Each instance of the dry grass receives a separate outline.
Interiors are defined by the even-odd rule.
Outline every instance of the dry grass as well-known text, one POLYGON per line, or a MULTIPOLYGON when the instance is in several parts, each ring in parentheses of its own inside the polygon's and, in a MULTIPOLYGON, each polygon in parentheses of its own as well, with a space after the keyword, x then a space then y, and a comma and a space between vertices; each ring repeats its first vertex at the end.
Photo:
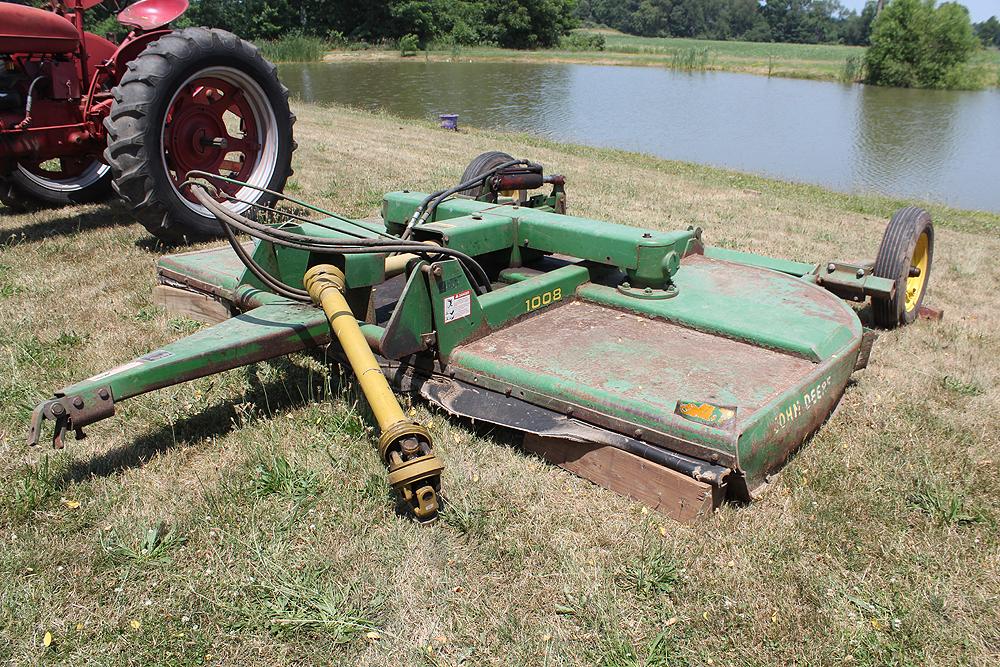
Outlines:
MULTIPOLYGON (((996 664, 1000 657, 1000 557, 997 411, 1000 407, 1000 229, 997 216, 934 208, 939 235, 930 301, 946 310, 946 319, 882 335, 870 366, 849 388, 839 412, 789 465, 764 500, 747 507, 730 506, 696 526, 677 525, 515 449, 509 434, 473 428, 417 406, 445 458, 449 510, 438 524, 424 528, 394 514, 366 420, 349 382, 308 355, 262 364, 136 398, 64 452, 25 449, 21 440, 31 405, 51 391, 185 334, 197 326, 152 307, 153 264, 160 252, 117 205, 93 205, 16 215, 0 210, 0 428, 0 660, 6 664, 311 665, 553 665, 996 664)), ((895 201, 858 197, 614 151, 566 147, 528 137, 477 131, 446 133, 421 123, 342 110, 300 106, 294 193, 357 216, 371 213, 385 189, 434 187, 455 180, 470 157, 493 147, 535 158, 568 175, 571 210, 620 222, 668 228, 695 223, 719 244, 799 259, 871 256, 895 201)))

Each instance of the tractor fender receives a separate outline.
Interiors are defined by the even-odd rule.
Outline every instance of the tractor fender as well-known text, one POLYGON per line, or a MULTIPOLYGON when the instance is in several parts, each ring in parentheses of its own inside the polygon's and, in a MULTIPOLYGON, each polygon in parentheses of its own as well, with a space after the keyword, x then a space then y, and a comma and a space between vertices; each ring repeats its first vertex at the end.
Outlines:
POLYGON ((172 31, 168 29, 163 29, 140 33, 133 33, 118 46, 112 57, 114 65, 114 79, 116 84, 125 73, 128 63, 132 61, 151 43, 172 31))

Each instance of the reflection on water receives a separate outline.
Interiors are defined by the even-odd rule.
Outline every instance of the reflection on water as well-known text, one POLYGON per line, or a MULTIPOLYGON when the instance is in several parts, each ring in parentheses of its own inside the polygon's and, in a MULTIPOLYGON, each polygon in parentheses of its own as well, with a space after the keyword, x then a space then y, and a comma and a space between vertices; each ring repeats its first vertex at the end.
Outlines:
POLYGON ((876 191, 896 196, 938 201, 968 208, 1000 209, 1000 91, 966 92, 898 90, 723 73, 683 73, 664 69, 553 64, 491 63, 437 63, 404 61, 371 63, 290 64, 281 66, 281 77, 294 94, 307 101, 330 102, 409 117, 434 118, 440 113, 459 113, 462 125, 528 132, 563 141, 646 152, 666 158, 723 166, 792 180, 815 183, 843 191, 876 191))

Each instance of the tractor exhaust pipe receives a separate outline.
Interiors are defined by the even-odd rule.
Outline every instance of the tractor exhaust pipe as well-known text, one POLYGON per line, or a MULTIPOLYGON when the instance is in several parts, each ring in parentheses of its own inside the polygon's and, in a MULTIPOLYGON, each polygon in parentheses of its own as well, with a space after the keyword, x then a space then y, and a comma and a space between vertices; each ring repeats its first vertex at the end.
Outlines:
POLYGON ((316 265, 306 272, 303 283, 313 301, 323 309, 334 333, 348 359, 376 419, 381 433, 378 445, 379 452, 389 471, 389 483, 409 506, 419 521, 434 520, 439 509, 440 479, 443 465, 433 452, 430 435, 424 427, 407 420, 352 312, 344 296, 346 285, 344 273, 333 265, 316 265))

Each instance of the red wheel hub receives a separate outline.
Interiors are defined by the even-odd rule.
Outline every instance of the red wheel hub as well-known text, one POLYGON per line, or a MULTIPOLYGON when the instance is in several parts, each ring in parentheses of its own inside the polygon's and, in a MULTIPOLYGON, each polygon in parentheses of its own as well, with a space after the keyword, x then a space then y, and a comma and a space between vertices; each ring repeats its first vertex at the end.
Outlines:
MULTIPOLYGON (((196 169, 243 181, 252 173, 261 153, 260 129, 252 108, 243 90, 237 85, 215 77, 205 77, 190 81, 178 92, 165 116, 163 132, 163 151, 168 173, 175 187, 190 201, 196 201, 188 190, 179 188, 189 171, 196 169)), ((215 181, 215 185, 232 196, 240 187, 215 181)))

